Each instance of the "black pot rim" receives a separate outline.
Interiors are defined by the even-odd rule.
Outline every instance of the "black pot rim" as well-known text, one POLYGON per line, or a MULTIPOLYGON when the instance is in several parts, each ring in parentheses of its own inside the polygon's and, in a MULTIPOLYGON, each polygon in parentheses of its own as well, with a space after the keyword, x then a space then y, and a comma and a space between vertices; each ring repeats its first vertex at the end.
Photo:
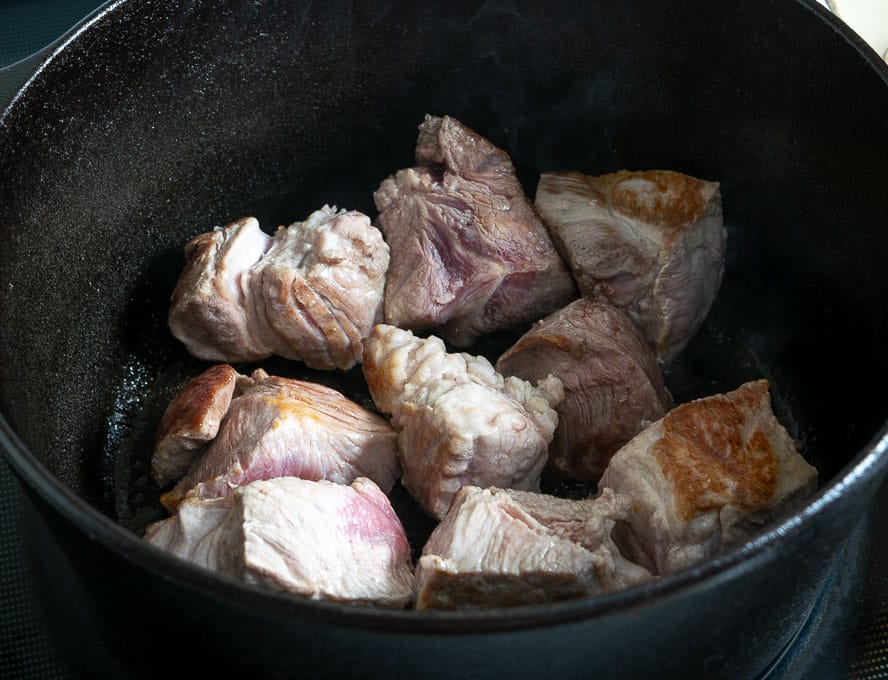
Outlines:
MULTIPOLYGON (((389 610, 302 599, 287 594, 264 590, 207 571, 175 557, 145 541, 104 515, 61 483, 24 444, 0 412, 0 448, 19 479, 47 505, 87 536, 138 568, 150 572, 159 578, 174 580, 188 588, 203 591, 207 596, 253 608, 285 618, 346 627, 417 634, 440 633, 489 633, 557 625, 631 611, 667 597, 740 573, 790 541, 844 496, 871 482, 874 489, 888 474, 888 421, 829 484, 822 486, 803 509, 773 525, 746 544, 693 567, 646 584, 604 595, 543 605, 456 612, 436 611, 389 610)), ((131 0, 114 0, 99 8, 52 45, 32 75, 0 115, 0 125, 18 101, 27 96, 37 76, 63 51, 76 44, 79 38, 109 14, 131 4, 131 0)), ((817 14, 868 61, 888 88, 888 67, 858 35, 815 0, 796 0, 797 4, 817 14)))

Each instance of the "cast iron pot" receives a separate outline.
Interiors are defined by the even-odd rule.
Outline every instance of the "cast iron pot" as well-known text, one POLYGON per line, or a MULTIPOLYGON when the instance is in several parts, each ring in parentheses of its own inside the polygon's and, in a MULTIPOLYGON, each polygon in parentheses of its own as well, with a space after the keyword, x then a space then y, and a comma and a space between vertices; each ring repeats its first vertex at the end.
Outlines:
MULTIPOLYGON (((0 118, 0 442, 9 461, 88 589, 97 610, 139 665, 153 673, 228 671, 279 677, 315 674, 392 677, 755 677, 773 667, 836 576, 837 556, 861 524, 888 464, 885 405, 888 257, 888 70, 860 40, 812 1, 552 2, 157 2, 127 0, 107 4, 51 53, 0 118), (184 379, 202 369, 167 332, 166 310, 188 238, 228 220, 254 214, 267 229, 303 218, 324 203, 375 213, 371 195, 382 178, 411 163, 417 126, 426 113, 454 115, 510 152, 531 196, 540 171, 666 168, 721 182, 729 242, 725 279, 707 324, 667 378, 679 400, 732 388, 748 378, 769 378, 778 415, 819 470, 821 489, 804 509, 762 532, 742 548, 649 585, 596 598, 535 607, 453 613, 379 610, 295 599, 211 576, 140 541, 141 528, 162 516, 147 472, 152 432, 162 407, 184 379)), ((345 374, 336 385, 361 399, 359 375, 345 374)), ((414 516, 407 522, 416 545, 430 528, 414 516)), ((266 362, 269 370, 308 375, 293 364, 266 362)))

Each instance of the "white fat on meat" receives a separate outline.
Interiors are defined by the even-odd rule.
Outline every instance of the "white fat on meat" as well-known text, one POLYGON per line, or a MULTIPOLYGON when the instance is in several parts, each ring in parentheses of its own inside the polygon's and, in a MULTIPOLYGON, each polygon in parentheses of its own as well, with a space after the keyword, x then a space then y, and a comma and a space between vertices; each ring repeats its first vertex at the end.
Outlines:
POLYGON ((198 236, 187 244, 185 251, 187 261, 174 290, 169 315, 169 328, 194 357, 208 361, 237 362, 254 361, 274 355, 304 362, 307 366, 319 369, 350 369, 362 358, 363 340, 374 324, 382 320, 385 277, 389 262, 389 249, 380 232, 363 213, 325 206, 303 221, 279 228, 273 236, 263 233, 254 217, 245 218, 198 236))
POLYGON ((557 424, 557 415, 553 408, 563 399, 563 389, 558 378, 549 377, 534 385, 515 377, 503 378, 485 358, 461 353, 448 353, 443 342, 437 337, 419 338, 411 332, 381 323, 375 327, 365 345, 363 368, 373 401, 381 411, 391 414, 393 424, 398 433, 398 452, 401 463, 403 484, 430 516, 440 519, 446 514, 454 494, 465 484, 538 490, 541 473, 547 459, 547 448, 557 424))
POLYGON ((395 430, 388 420, 362 407, 332 388, 315 383, 269 375, 258 369, 253 374, 252 385, 232 400, 216 435, 186 473, 171 490, 161 495, 161 502, 172 513, 187 496, 207 498, 226 495, 236 488, 256 480, 284 476, 293 476, 311 480, 326 480, 347 484, 359 477, 369 477, 386 492, 392 488, 400 473, 395 430))
POLYGON ((629 586, 649 580, 651 576, 645 569, 626 560, 620 553, 611 536, 615 523, 629 515, 631 501, 608 490, 597 499, 574 501, 531 492, 465 486, 455 496, 450 511, 427 540, 417 566, 416 605, 417 609, 457 609, 524 605, 592 595, 629 586))
POLYGON ((262 587, 294 593, 308 598, 366 603, 392 607, 404 607, 412 600, 414 577, 409 546, 404 529, 385 494, 370 479, 358 478, 349 486, 326 481, 311 481, 290 477, 251 482, 228 496, 212 499, 188 498, 174 516, 146 527, 145 540, 173 554, 212 571, 262 587))
POLYGON ((775 518, 795 510, 817 487, 817 472, 798 452, 794 441, 772 412, 768 381, 759 380, 746 383, 733 391, 688 402, 672 409, 666 416, 641 432, 614 455, 599 485, 630 497, 638 509, 617 536, 629 557, 663 575, 685 568, 742 542, 775 518))
POLYGON ((534 203, 584 296, 620 307, 633 319, 662 362, 668 362, 679 354, 699 329, 714 302, 723 276, 727 232, 723 223, 719 184, 671 171, 621 171, 596 177, 569 171, 545 173, 540 176, 534 203))

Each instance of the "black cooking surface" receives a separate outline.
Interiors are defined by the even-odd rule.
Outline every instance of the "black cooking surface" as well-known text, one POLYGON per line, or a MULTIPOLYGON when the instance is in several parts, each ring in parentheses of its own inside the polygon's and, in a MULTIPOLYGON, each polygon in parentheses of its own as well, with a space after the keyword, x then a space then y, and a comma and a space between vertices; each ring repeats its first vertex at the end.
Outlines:
MULTIPOLYGON (((0 678, 33 678, 62 679, 88 677, 140 679, 139 663, 117 644, 114 634, 95 614, 82 584, 26 497, 6 462, 0 458, 0 678)), ((879 494, 870 517, 865 519, 834 567, 831 577, 803 628, 767 674, 767 680, 836 678, 871 680, 888 676, 888 483, 879 494)), ((7 101, 35 60, 18 61, 53 41, 69 27, 102 3, 91 0, 24 0, 0 4, 0 103, 7 101)))

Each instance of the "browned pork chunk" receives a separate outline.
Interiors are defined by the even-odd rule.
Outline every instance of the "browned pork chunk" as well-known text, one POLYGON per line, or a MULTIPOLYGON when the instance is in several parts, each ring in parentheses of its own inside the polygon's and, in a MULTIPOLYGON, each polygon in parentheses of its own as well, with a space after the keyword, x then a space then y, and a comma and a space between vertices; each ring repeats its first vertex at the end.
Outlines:
POLYGON ((547 448, 557 424, 557 416, 553 408, 563 397, 560 381, 550 376, 536 386, 515 377, 503 378, 486 359, 465 354, 447 354, 443 341, 433 336, 427 339, 415 337, 411 332, 380 323, 366 341, 363 368, 372 397, 379 409, 390 414, 398 435, 398 448, 402 469, 401 482, 427 512, 438 519, 444 517, 457 490, 465 484, 532 490, 538 490, 547 448))
POLYGON ((768 381, 760 380, 743 384, 734 391, 689 402, 673 409, 662 419, 641 432, 614 455, 599 485, 630 497, 638 508, 628 524, 629 531, 623 536, 632 558, 662 574, 684 568, 741 542, 766 523, 798 506, 816 488, 817 471, 800 456, 793 441, 771 410, 768 381))
POLYGON ((465 347, 481 334, 530 322, 558 308, 576 296, 575 284, 555 250, 550 237, 524 193, 508 154, 452 117, 427 116, 419 128, 416 156, 418 167, 405 169, 383 181, 373 197, 379 211, 378 222, 391 247, 391 262, 385 292, 385 322, 412 330, 436 329, 436 333, 457 346, 465 347))
POLYGON ((623 559, 611 536, 616 521, 625 519, 630 513, 631 501, 608 490, 595 500, 573 501, 530 492, 465 486, 456 494, 450 511, 427 540, 417 567, 417 588, 416 605, 418 609, 451 609, 532 604, 590 595, 625 587, 651 579, 648 571, 623 559))
POLYGON ((586 481, 598 481, 614 452, 647 425, 663 417, 673 404, 655 356, 628 316, 611 305, 581 298, 537 323, 496 362, 496 370, 505 376, 516 376, 534 383, 551 374, 561 379, 566 397, 557 407, 558 425, 549 448, 549 463, 556 476, 586 481))
POLYGON ((414 578, 408 542, 403 527, 384 493, 370 479, 358 478, 349 486, 325 481, 311 481, 290 477, 251 482, 228 496, 210 499, 190 498, 183 503, 177 515, 146 527, 145 540, 199 566, 266 588, 286 591, 310 598, 362 602, 403 608, 412 598, 414 578))
POLYGON ((396 433, 388 421, 353 402, 337 391, 319 384, 273 376, 258 371, 254 373, 255 384, 233 399, 216 437, 173 489, 160 497, 167 510, 174 511, 187 495, 208 498, 227 495, 234 489, 255 480, 284 476, 293 476, 311 480, 326 479, 346 485, 358 477, 369 477, 387 493, 399 476, 396 433))
POLYGON ((168 321, 173 334, 185 344, 191 354, 203 360, 231 362, 253 361, 276 354, 319 369, 350 368, 361 359, 363 340, 375 323, 382 320, 385 275, 389 262, 388 246, 365 214, 323 206, 305 220, 277 230, 274 236, 265 235, 254 218, 246 218, 197 237, 186 246, 187 263, 174 290, 168 321))
POLYGON ((157 484, 162 487, 181 478, 204 452, 207 446, 216 436, 233 398, 254 386, 257 382, 268 378, 268 374, 260 369, 255 370, 251 376, 243 375, 227 364, 218 364, 207 369, 187 382, 165 409, 157 428, 151 462, 152 476, 157 484))
POLYGON ((182 477, 205 445, 216 436, 221 421, 228 409, 240 376, 231 365, 221 364, 212 367, 190 380, 167 407, 158 426, 151 464, 152 478, 161 487, 182 477))
POLYGON ((709 311, 722 281, 727 233, 723 225, 719 184, 668 171, 620 172, 594 177, 575 172, 547 172, 540 177, 534 204, 552 234, 554 242, 568 264, 584 296, 610 303, 624 310, 643 333, 661 361, 669 361, 683 349, 698 330, 709 311))

